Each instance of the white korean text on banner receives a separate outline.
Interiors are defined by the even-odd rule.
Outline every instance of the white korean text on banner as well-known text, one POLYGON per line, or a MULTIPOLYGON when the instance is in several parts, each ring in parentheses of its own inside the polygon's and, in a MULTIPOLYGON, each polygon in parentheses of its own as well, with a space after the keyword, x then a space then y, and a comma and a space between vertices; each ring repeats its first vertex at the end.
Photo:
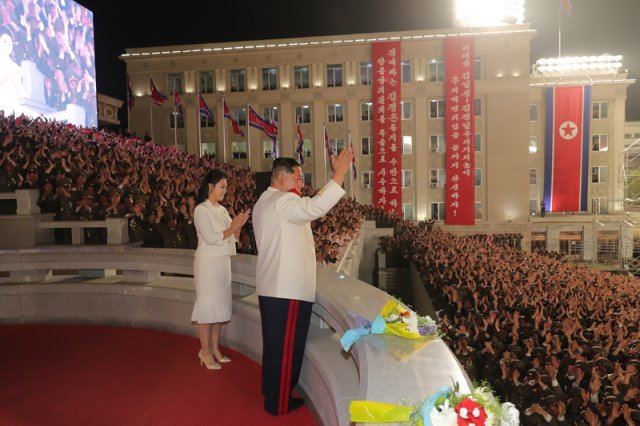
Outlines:
POLYGON ((373 105, 374 133, 374 189, 373 200, 374 206, 382 209, 387 212, 394 212, 401 215, 402 205, 402 189, 401 162, 402 156, 400 115, 401 87, 401 42, 384 42, 372 44, 373 63, 373 105))
POLYGON ((446 94, 445 99, 446 149, 445 224, 473 225, 475 213, 474 182, 474 38, 449 38, 445 39, 446 94))

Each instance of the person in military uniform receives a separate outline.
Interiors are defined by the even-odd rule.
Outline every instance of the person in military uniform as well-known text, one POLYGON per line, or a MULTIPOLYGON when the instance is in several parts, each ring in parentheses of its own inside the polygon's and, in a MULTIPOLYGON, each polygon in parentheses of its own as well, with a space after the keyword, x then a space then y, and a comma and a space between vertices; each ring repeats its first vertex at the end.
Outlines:
POLYGON ((104 209, 106 218, 124 218, 127 212, 125 205, 121 203, 122 194, 122 190, 116 187, 109 191, 110 202, 109 206, 104 209))
POLYGON ((185 235, 187 248, 192 249, 197 249, 198 239, 194 221, 194 211, 196 203, 195 198, 195 194, 191 194, 180 204, 179 211, 181 221, 180 222, 185 235))
MULTIPOLYGON (((76 214, 80 220, 87 221, 98 220, 100 219, 99 214, 95 207, 95 196, 92 190, 84 190, 77 203, 76 214)), ((100 228, 88 228, 84 230, 85 243, 90 244, 96 244, 103 243, 103 232, 99 232, 100 228)))
POLYGON ((37 167, 34 165, 28 166, 28 168, 22 183, 21 189, 40 189, 41 184, 37 167))
MULTIPOLYGON (((66 221, 77 220, 75 208, 75 203, 72 198, 72 181, 68 178, 63 178, 60 185, 57 187, 58 205, 58 211, 55 219, 59 221, 66 221)), ((58 229, 56 233, 56 243, 71 244, 71 229, 58 229)))
POLYGON ((156 221, 156 228, 162 237, 164 248, 187 248, 185 233, 179 225, 178 226, 177 216, 173 211, 169 210, 165 213, 162 209, 158 209, 158 217, 156 221))
POLYGON ((130 242, 140 242, 144 241, 145 232, 144 231, 144 221, 145 223, 144 214, 146 201, 144 197, 140 195, 135 197, 133 206, 128 215, 128 233, 130 242))
MULTIPOLYGON (((161 233, 159 231, 156 226, 157 216, 157 210, 151 209, 147 218, 147 220, 143 221, 143 232, 144 238, 142 247, 147 247, 160 248, 164 246, 161 233)), ((159 206, 158 209, 162 209, 159 206)))
POLYGON ((37 203, 40 208, 41 213, 56 213, 59 208, 59 203, 58 196, 54 188, 55 178, 47 174, 43 179, 42 185, 40 189, 40 194, 37 203))

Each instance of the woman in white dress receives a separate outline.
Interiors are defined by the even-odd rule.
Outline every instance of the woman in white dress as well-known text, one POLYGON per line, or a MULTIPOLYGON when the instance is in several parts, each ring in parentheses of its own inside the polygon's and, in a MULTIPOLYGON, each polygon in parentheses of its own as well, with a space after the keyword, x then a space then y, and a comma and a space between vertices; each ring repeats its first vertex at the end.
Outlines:
POLYGON ((237 215, 232 219, 226 209, 218 203, 224 199, 227 189, 227 176, 222 170, 214 169, 207 173, 199 190, 198 204, 194 212, 194 222, 198 237, 198 243, 194 263, 194 272, 196 299, 191 320, 197 324, 201 348, 198 354, 201 363, 209 369, 221 369, 220 363, 231 361, 220 352, 219 341, 222 324, 231 320, 231 273, 230 256, 236 254, 235 244, 242 228, 249 216, 249 210, 237 215))

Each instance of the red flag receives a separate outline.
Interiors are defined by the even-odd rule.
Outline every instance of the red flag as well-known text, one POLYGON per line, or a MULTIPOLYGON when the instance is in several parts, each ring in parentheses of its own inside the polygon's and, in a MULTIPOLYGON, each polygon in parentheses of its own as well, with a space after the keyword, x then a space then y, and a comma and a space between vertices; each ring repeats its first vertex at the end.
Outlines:
POLYGON ((333 170, 333 163, 332 165, 333 154, 328 135, 327 130, 325 125, 324 130, 324 137, 325 147, 328 157, 332 172, 333 170))
POLYGON ((560 0, 560 2, 561 4, 568 16, 571 16, 572 14, 572 4, 571 0, 560 0))
POLYGON ((181 116, 183 113, 183 111, 180 97, 174 85, 174 91, 173 89, 174 95, 174 107, 177 113, 178 112, 181 116))
POLYGON ((130 78, 127 72, 127 91, 128 105, 129 109, 132 109, 135 103, 135 98, 132 90, 130 78))
POLYGON ((215 126, 215 122, 214 120, 213 113, 206 103, 201 93, 198 94, 199 98, 199 104, 200 114, 207 117, 212 121, 214 126, 215 126))
POLYGON ((300 128, 300 124, 298 124, 297 127, 298 138, 297 143, 296 152, 298 153, 299 161, 301 165, 304 165, 304 161, 303 136, 300 128))
POLYGON ((353 179, 355 180, 357 177, 357 171, 355 161, 355 152, 353 146, 351 134, 350 130, 349 133, 349 147, 352 153, 352 162, 351 166, 352 166, 353 179))
POLYGON ((273 140, 275 140, 277 135, 277 128, 273 121, 268 121, 261 117, 254 111, 252 107, 248 107, 248 112, 249 126, 253 127, 263 131, 267 136, 273 140))
POLYGON ((161 106, 163 105, 165 100, 166 100, 166 96, 160 92, 158 90, 151 77, 150 80, 151 100, 157 105, 161 106))
POLYGON ((230 120, 232 125, 233 131, 235 134, 244 137, 244 133, 240 128, 238 124, 234 118, 232 116, 227 106, 226 101, 224 101, 223 104, 224 113, 224 117, 230 120))

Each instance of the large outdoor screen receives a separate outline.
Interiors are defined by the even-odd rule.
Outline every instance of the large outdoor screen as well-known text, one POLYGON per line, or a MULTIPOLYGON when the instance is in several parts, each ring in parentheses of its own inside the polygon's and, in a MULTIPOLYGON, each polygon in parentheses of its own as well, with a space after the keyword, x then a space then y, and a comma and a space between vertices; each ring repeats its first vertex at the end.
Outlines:
POLYGON ((93 20, 93 12, 70 0, 0 0, 0 109, 6 114, 23 114, 33 117, 43 117, 86 127, 97 127, 97 109, 93 20))

